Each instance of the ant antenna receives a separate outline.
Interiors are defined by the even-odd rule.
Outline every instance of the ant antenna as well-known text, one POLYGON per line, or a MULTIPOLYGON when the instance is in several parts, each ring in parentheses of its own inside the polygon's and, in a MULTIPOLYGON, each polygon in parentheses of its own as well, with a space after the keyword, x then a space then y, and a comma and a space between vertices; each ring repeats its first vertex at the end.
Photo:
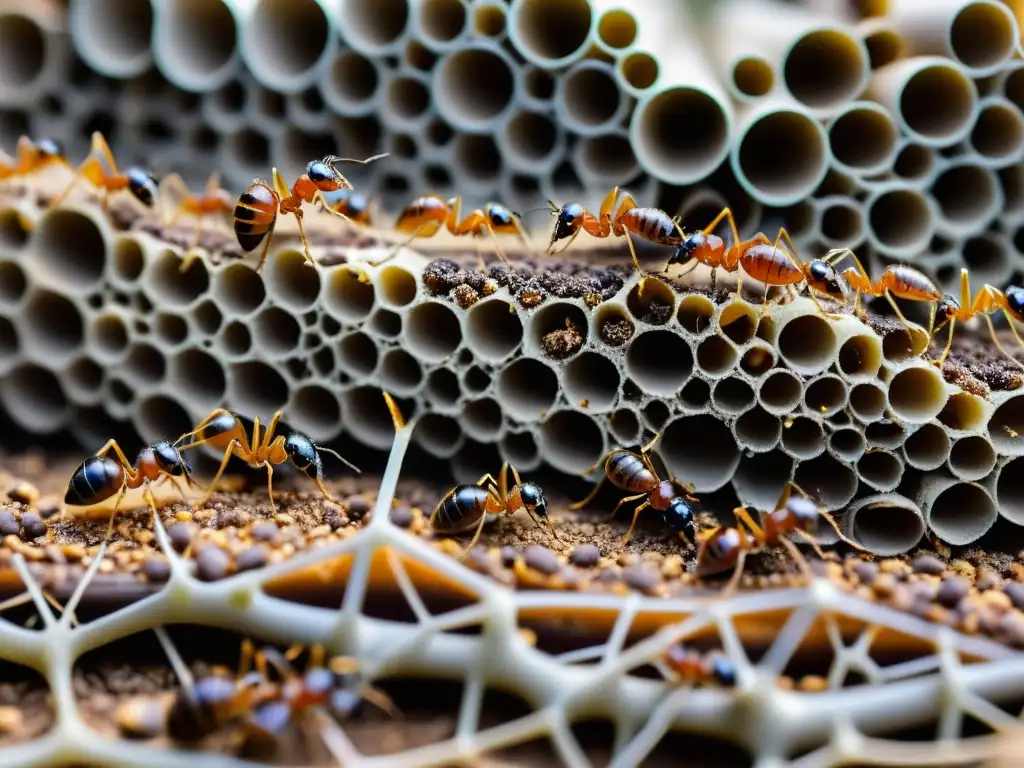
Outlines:
MULTIPOLYGON (((552 214, 558 212, 547 206, 542 206, 540 207, 533 208, 522 212, 515 211, 511 212, 516 216, 521 219, 521 220, 525 218, 525 215, 535 212, 544 210, 552 214)), ((553 205, 550 200, 548 205, 553 205)))
POLYGON ((322 452, 328 453, 334 456, 357 473, 361 474, 361 470, 342 456, 337 451, 321 446, 317 446, 317 449, 322 452))

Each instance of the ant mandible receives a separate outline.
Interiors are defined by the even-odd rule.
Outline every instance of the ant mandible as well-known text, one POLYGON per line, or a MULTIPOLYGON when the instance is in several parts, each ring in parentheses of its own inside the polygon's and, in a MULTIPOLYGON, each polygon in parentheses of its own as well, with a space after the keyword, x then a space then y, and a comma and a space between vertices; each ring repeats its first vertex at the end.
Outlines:
POLYGON ((932 334, 937 333, 944 325, 949 324, 947 342, 940 358, 932 362, 941 369, 951 350, 955 323, 968 321, 978 314, 982 315, 988 325, 993 342, 1002 354, 1019 366, 1024 369, 1024 363, 1010 355, 999 340, 990 315, 997 311, 1002 311, 1007 320, 1010 329, 1019 345, 1024 349, 1024 342, 1015 327, 1014 320, 1024 322, 1024 288, 1017 286, 1010 286, 1004 292, 988 284, 982 286, 972 301, 968 270, 962 268, 960 283, 960 301, 950 294, 946 294, 938 305, 939 322, 932 334))
POLYGON ((847 300, 847 287, 836 269, 825 259, 817 259, 803 264, 797 257, 798 251, 787 230, 782 226, 774 242, 761 231, 748 240, 741 240, 733 214, 729 208, 725 208, 703 231, 692 233, 680 244, 668 261, 666 267, 678 264, 703 264, 711 268, 711 291, 715 290, 716 272, 719 267, 728 272, 742 270, 738 276, 736 295, 741 297, 743 272, 765 285, 765 303, 770 286, 795 286, 802 282, 807 285, 809 296, 822 314, 831 319, 838 319, 837 315, 829 314, 819 301, 816 294, 821 294, 845 304, 847 300), (732 244, 727 247, 723 239, 712 233, 723 219, 727 220, 733 236, 732 244))
POLYGON ((176 479, 182 477, 188 486, 197 485, 191 478, 191 467, 181 454, 178 447, 166 441, 157 442, 142 449, 133 465, 115 440, 111 439, 93 456, 85 460, 71 476, 63 503, 74 506, 87 506, 97 504, 120 492, 112 510, 107 535, 111 533, 118 509, 128 490, 144 487, 144 497, 155 516, 157 508, 150 484, 163 479, 169 479, 187 502, 187 495, 176 479), (106 455, 110 450, 117 456, 115 460, 106 455))
POLYGON ((349 162, 365 165, 387 156, 387 152, 362 160, 329 156, 308 163, 304 175, 300 175, 290 190, 277 168, 272 169, 273 187, 259 178, 239 196, 234 208, 234 230, 240 246, 247 252, 253 251, 265 240, 256 271, 261 271, 267 257, 278 215, 293 214, 296 219, 307 263, 315 268, 316 264, 312 257, 302 221, 303 217, 302 204, 319 202, 325 211, 353 223, 345 214, 332 208, 323 193, 353 188, 351 184, 335 167, 336 163, 349 162))
POLYGON ((789 482, 774 509, 762 515, 762 525, 758 525, 744 506, 735 508, 736 527, 718 527, 703 536, 696 562, 696 574, 701 577, 716 575, 730 570, 734 572, 722 594, 731 594, 737 587, 747 555, 767 547, 781 545, 787 549, 798 566, 810 581, 813 576, 806 560, 787 535, 795 533, 812 545, 820 557, 824 557, 814 536, 819 518, 825 518, 841 540, 858 550, 865 551, 862 547, 845 536, 829 513, 817 507, 803 490, 793 482, 789 482), (792 497, 793 489, 800 493, 802 497, 792 497))
POLYGON ((631 194, 622 191, 617 213, 611 215, 616 203, 620 198, 620 189, 616 186, 606 196, 596 217, 577 202, 565 204, 560 209, 554 202, 549 201, 550 213, 557 218, 547 251, 549 255, 558 241, 569 238, 562 251, 568 248, 582 230, 594 237, 607 238, 613 235, 625 237, 636 269, 645 281, 646 276, 640 266, 632 240, 632 235, 658 244, 678 247, 687 237, 680 227, 678 217, 673 218, 658 208, 639 208, 631 194))
MULTIPOLYGON (((468 236, 481 238, 485 233, 489 235, 502 262, 508 264, 497 240, 497 234, 518 236, 528 250, 533 249, 518 219, 518 215, 502 205, 490 202, 482 209, 474 209, 463 218, 461 213, 462 199, 457 196, 446 201, 438 195, 426 195, 415 199, 407 205, 396 220, 395 230, 409 236, 383 259, 374 264, 379 265, 391 259, 402 249, 416 239, 432 237, 443 228, 456 237, 468 236)), ((483 257, 477 250, 482 266, 483 257)))
POLYGON ((45 137, 34 141, 26 136, 21 136, 18 141, 16 157, 12 158, 0 152, 0 180, 29 174, 53 165, 69 166, 62 144, 53 139, 45 137))
POLYGON ((553 523, 548 516, 546 499, 541 488, 533 482, 522 483, 517 470, 504 461, 497 481, 490 473, 485 474, 473 485, 459 485, 452 489, 442 498, 429 518, 428 524, 434 531, 450 534, 461 533, 475 526, 475 533, 461 556, 465 558, 478 540, 485 522, 493 521, 506 514, 512 514, 520 508, 525 509, 535 524, 539 525, 538 517, 546 522, 553 536, 558 537, 553 523), (510 468, 513 474, 514 485, 509 489, 506 477, 510 468))
MULTIPOLYGON (((648 454, 661 436, 659 432, 648 444, 642 447, 639 454, 623 449, 611 450, 604 459, 604 474, 585 499, 570 505, 569 509, 578 510, 587 505, 596 495, 606 479, 618 488, 635 495, 622 498, 612 511, 613 516, 624 503, 644 499, 643 503, 636 507, 629 529, 618 545, 623 547, 631 536, 640 512, 649 506, 661 513, 666 526, 691 542, 695 539, 695 515, 691 503, 699 500, 691 494, 695 491, 692 485, 685 486, 673 480, 661 480, 648 454)), ((602 466, 600 461, 583 474, 588 474, 602 466)))
POLYGON ((251 439, 246 437, 244 428, 237 414, 225 409, 215 409, 195 429, 179 438, 178 444, 182 450, 208 444, 224 454, 220 467, 203 498, 197 503, 201 506, 208 502, 232 455, 237 456, 254 468, 266 467, 268 492, 272 510, 276 512, 272 486, 273 468, 290 460, 294 466, 313 481, 326 499, 336 503, 341 503, 327 491, 323 481, 323 464, 322 453, 330 453, 358 473, 360 470, 335 451, 315 444, 310 438, 298 432, 292 432, 286 436, 275 434, 282 412, 277 410, 261 436, 259 419, 254 417, 251 439), (181 446, 184 439, 199 436, 192 442, 181 446))
POLYGON ((71 182, 50 204, 50 209, 59 206, 80 180, 85 177, 95 188, 103 190, 101 205, 106 210, 110 194, 127 188, 139 202, 148 207, 152 207, 157 199, 158 191, 158 183, 155 177, 147 171, 137 167, 130 167, 123 174, 119 171, 114 157, 104 137, 98 132, 93 132, 90 152, 86 159, 79 165, 71 182), (101 159, 106 161, 107 168, 102 164, 101 159))

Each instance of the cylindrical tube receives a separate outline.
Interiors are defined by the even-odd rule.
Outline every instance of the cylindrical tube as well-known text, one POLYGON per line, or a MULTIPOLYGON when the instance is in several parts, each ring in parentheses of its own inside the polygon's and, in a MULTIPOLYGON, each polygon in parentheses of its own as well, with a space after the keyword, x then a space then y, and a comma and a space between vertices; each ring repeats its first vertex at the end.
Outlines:
POLYGON ((931 195, 938 208, 936 222, 938 231, 949 236, 962 237, 973 235, 986 229, 990 221, 1002 211, 1003 203, 1002 191, 995 171, 978 166, 970 159, 957 159, 947 164, 936 177, 931 187, 931 195))
POLYGON ((469 11, 466 0, 418 0, 414 22, 414 34, 430 50, 442 52, 459 48, 467 38, 469 11))
POLYGON ((498 131, 496 137, 503 159, 509 168, 536 175, 540 175, 551 172, 564 159, 565 149, 565 133, 561 126, 544 113, 524 110, 513 113, 498 131))
POLYGON ((958 62, 967 69, 972 77, 984 77, 997 71, 1002 64, 1012 57, 1019 43, 1019 29, 1013 13, 1007 5, 996 0, 937 0, 923 4, 917 0, 892 0, 889 15, 890 22, 905 38, 912 54, 934 54, 948 57, 958 62))
POLYGON ((938 56, 919 56, 898 61, 876 72, 868 89, 868 96, 886 107, 896 119, 902 131, 917 142, 929 146, 947 146, 963 139, 969 134, 977 106, 977 88, 964 69, 952 61, 938 56))
POLYGON ((989 167, 998 168, 1011 164, 1024 154, 1024 114, 1010 101, 998 94, 984 98, 979 102, 977 115, 970 134, 969 143, 976 155, 979 162, 989 167))
POLYGON ((917 545, 926 530, 920 507, 911 500, 896 493, 879 493, 861 498, 852 504, 843 517, 842 528, 847 536, 874 554, 883 557, 889 557, 907 552, 917 545))
POLYGON ((439 113, 456 129, 480 133, 489 131, 504 119, 514 106, 520 89, 519 70, 511 56, 500 47, 491 43, 478 43, 448 54, 439 61, 434 73, 433 96, 439 113))
POLYGON ((792 205, 807 198, 827 175, 829 157, 827 136, 819 121, 803 107, 791 101, 774 99, 745 107, 739 115, 736 136, 730 152, 730 163, 737 180, 747 193, 765 205, 780 206, 792 205))
POLYGON ((388 129, 393 131, 414 132, 422 131, 432 116, 430 86, 429 76, 411 69, 404 69, 385 76, 382 86, 381 120, 388 129))
MULTIPOLYGON (((82 59, 95 70, 108 77, 127 78, 142 74, 152 63, 151 36, 154 29, 154 10, 150 0, 137 0, 133 2, 120 2, 116 0, 83 0, 71 4, 68 10, 68 33, 82 59)), ((15 39, 5 40, 5 31, 14 16, 0 16, 0 47, 6 51, 16 51, 9 44, 30 44, 30 32, 27 25, 15 39)), ((53 6, 57 3, 37 3, 40 7, 53 6)))
POLYGON ((590 188, 626 184, 637 177, 641 171, 624 128, 618 131, 581 140, 577 143, 573 153, 573 159, 579 174, 585 185, 590 188))
POLYGON ((924 250, 935 231, 935 205, 925 194, 906 184, 899 182, 888 182, 874 190, 863 204, 867 219, 867 236, 869 243, 883 253, 893 258, 913 257, 924 250))
POLYGON ((754 52, 776 69, 785 88, 797 102, 818 115, 830 113, 844 105, 863 91, 868 79, 869 63, 867 51, 861 39, 844 25, 837 25, 831 18, 802 8, 756 0, 723 0, 714 4, 714 9, 709 20, 711 30, 728 30, 726 37, 737 42, 725 45, 733 52, 724 55, 723 63, 730 67, 742 56, 754 52))
POLYGON ((590 0, 512 0, 507 13, 509 39, 522 56, 530 63, 550 69, 558 69, 569 65, 583 56, 586 51, 594 29, 595 16, 590 0))
POLYGON ((965 546, 977 540, 991 528, 997 517, 997 509, 989 492, 981 484, 962 482, 938 472, 931 472, 923 478, 916 500, 931 531, 944 541, 956 546, 965 546))
POLYGON ((854 176, 879 174, 891 169, 897 149, 899 131, 889 111, 874 102, 858 101, 847 104, 830 123, 828 130, 832 162, 842 171, 854 176))
POLYGON ((400 53, 409 34, 412 13, 409 0, 340 0, 337 15, 337 23, 340 33, 351 48, 365 56, 381 56, 400 53))
POLYGON ((241 56, 250 72, 264 85, 280 92, 295 93, 313 85, 338 45, 338 33, 333 13, 324 7, 325 0, 248 0, 235 3, 240 35, 241 56))
MULTIPOLYGON (((689 25, 681 4, 660 4, 660 13, 644 6, 649 15, 636 14, 641 24, 633 51, 649 56, 659 71, 653 86, 643 94, 634 110, 630 124, 630 139, 639 163, 653 177, 672 184, 692 184, 702 179, 722 163, 728 153, 733 119, 731 103, 700 50, 696 29, 689 25)), ((630 60, 630 54, 620 60, 619 75, 628 81, 627 65, 630 60)))
POLYGON ((616 81, 613 66, 602 61, 588 59, 578 63, 561 75, 557 82, 554 103, 555 115, 565 128, 581 136, 595 136, 605 133, 621 124, 630 106, 629 99, 623 94, 616 81))
POLYGON ((334 113, 351 117, 373 114, 378 110, 377 97, 380 91, 380 83, 382 75, 375 60, 356 51, 347 50, 337 52, 330 64, 323 69, 319 84, 321 94, 325 102, 334 113))
POLYGON ((865 238, 865 226, 862 207, 855 199, 847 196, 839 195, 827 197, 814 202, 819 217, 818 230, 821 242, 830 248, 855 248, 865 238))
POLYGON ((503 162, 501 154, 492 138, 486 135, 467 134, 457 135, 452 151, 452 166, 454 178, 459 179, 460 189, 465 189, 483 194, 494 194, 502 174, 503 162))
POLYGON ((890 21, 883 17, 867 18, 858 24, 857 30, 864 44, 868 54, 871 69, 875 70, 886 66, 903 57, 906 50, 906 44, 902 36, 893 27, 890 21))
POLYGON ((206 92, 225 86, 238 71, 240 61, 238 53, 236 19, 224 0, 154 0, 153 58, 160 71, 170 82, 184 90, 206 92))
POLYGON ((502 0, 477 0, 472 7, 472 31, 474 35, 491 39, 499 42, 507 36, 507 11, 506 6, 502 0))

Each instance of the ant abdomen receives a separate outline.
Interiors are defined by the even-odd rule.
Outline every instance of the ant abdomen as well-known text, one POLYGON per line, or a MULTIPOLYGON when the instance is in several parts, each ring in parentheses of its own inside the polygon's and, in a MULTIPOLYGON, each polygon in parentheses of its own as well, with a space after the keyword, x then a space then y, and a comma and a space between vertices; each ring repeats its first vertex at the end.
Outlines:
POLYGON ((244 191, 239 198, 233 210, 235 234, 240 246, 247 252, 255 250, 272 229, 275 223, 279 201, 277 194, 264 182, 256 182, 244 191))
POLYGON ((461 485, 451 490, 442 501, 438 508, 433 524, 433 529, 444 532, 458 532, 469 528, 479 522, 480 516, 485 513, 490 494, 486 489, 473 485, 461 485))
POLYGON ((94 456, 85 460, 75 471, 69 483, 64 500, 65 504, 86 506, 100 502, 110 497, 122 487, 124 480, 124 470, 118 462, 104 456, 94 456))

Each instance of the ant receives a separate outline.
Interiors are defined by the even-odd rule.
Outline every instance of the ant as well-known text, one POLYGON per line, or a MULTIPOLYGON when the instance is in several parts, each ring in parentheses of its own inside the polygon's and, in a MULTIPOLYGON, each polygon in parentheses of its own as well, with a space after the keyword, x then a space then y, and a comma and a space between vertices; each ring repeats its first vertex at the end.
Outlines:
POLYGON ((351 184, 335 167, 336 163, 349 162, 365 165, 387 156, 386 152, 363 160, 344 158, 329 155, 309 163, 290 189, 277 169, 272 169, 273 187, 263 180, 256 179, 239 197, 233 211, 235 233, 240 246, 247 252, 253 251, 265 240, 256 271, 261 271, 267 257, 278 215, 293 214, 296 219, 307 262, 315 268, 316 264, 312 257, 302 221, 303 217, 302 204, 319 202, 326 212, 351 222, 348 216, 330 206, 323 193, 353 188, 351 184))
POLYGON ((801 488, 791 481, 787 485, 774 509, 762 515, 762 525, 758 525, 744 506, 735 508, 736 527, 717 527, 704 536, 696 559, 696 574, 700 577, 716 575, 730 570, 734 572, 722 594, 731 594, 737 587, 747 555, 767 547, 781 545, 787 549, 798 566, 809 580, 814 577, 806 560, 787 535, 794 532, 810 543, 820 557, 825 557, 813 535, 820 517, 825 518, 841 540, 858 550, 865 551, 862 547, 845 536, 829 513, 815 505, 801 488), (792 497, 794 488, 802 497, 792 497))
POLYGON ((158 195, 158 183, 156 178, 147 171, 137 167, 130 167, 122 174, 119 170, 113 155, 105 138, 98 131, 93 133, 90 153, 77 169, 71 182, 50 204, 51 209, 59 206, 82 177, 103 191, 101 206, 106 209, 110 194, 126 189, 130 191, 134 197, 146 207, 153 207, 158 195), (107 168, 102 164, 101 159, 106 161, 107 168))
POLYGON ((34 141, 26 136, 21 136, 17 143, 17 153, 14 159, 0 152, 0 180, 18 176, 23 176, 53 165, 59 165, 68 166, 64 148, 58 141, 50 138, 42 138, 34 141))
POLYGON ((205 495, 198 503, 200 507, 208 502, 232 455, 236 455, 254 468, 266 467, 268 492, 272 510, 276 513, 272 487, 273 467, 289 461, 306 476, 313 480, 325 498, 335 503, 341 503, 329 493, 324 485, 322 453, 330 453, 359 474, 359 469, 335 451, 316 444, 309 437, 294 431, 287 435, 274 435, 283 411, 277 410, 261 437, 259 417, 254 418, 251 439, 246 437, 245 430, 238 415, 220 407, 211 412, 195 429, 178 439, 181 451, 207 443, 224 454, 220 467, 205 495), (185 439, 199 435, 197 439, 185 445, 180 445, 185 439))
POLYGON ((847 287, 837 270, 825 259, 816 259, 808 263, 801 263, 796 256, 798 251, 787 230, 781 227, 774 242, 761 231, 748 240, 741 240, 733 214, 729 208, 724 208, 703 231, 692 233, 677 247, 666 266, 691 263, 711 267, 710 288, 715 291, 716 272, 719 267, 729 273, 743 269, 738 277, 736 295, 740 297, 742 290, 742 272, 765 285, 765 303, 770 286, 795 286, 803 281, 807 286, 809 295, 823 315, 831 319, 838 319, 837 315, 829 314, 818 300, 816 293, 843 303, 847 302, 847 287), (723 219, 727 220, 732 233, 732 244, 727 246, 722 238, 712 233, 723 219))
POLYGON ((149 484, 168 478, 187 502, 187 496, 176 478, 183 478, 188 486, 197 485, 191 478, 191 467, 182 455, 178 447, 166 441, 161 441, 145 447, 141 450, 134 464, 130 462, 116 441, 111 439, 93 456, 85 460, 74 472, 68 484, 64 500, 65 505, 88 506, 102 502, 119 492, 110 519, 108 530, 109 537, 120 504, 128 490, 144 487, 144 498, 155 515, 157 511, 156 503, 149 484), (110 450, 114 452, 116 460, 106 455, 110 450))
POLYGON ((364 194, 346 188, 341 190, 341 194, 330 208, 344 215, 357 225, 370 226, 375 215, 371 210, 373 206, 364 194))
MULTIPOLYGON (((489 203, 482 209, 474 209, 463 218, 461 214, 462 198, 457 196, 446 201, 438 195, 427 195, 415 199, 407 205, 396 220, 395 229, 409 237, 375 266, 392 259, 402 248, 407 246, 415 239, 432 237, 444 227, 455 237, 469 236, 478 237, 489 235, 502 262, 509 265, 497 241, 497 234, 517 235, 528 250, 533 250, 516 213, 497 203, 489 203)), ((478 249, 478 256, 483 267, 483 258, 478 249)))
POLYGON ((999 340, 990 316, 994 311, 1001 310, 1006 318, 1010 329, 1019 344, 1024 348, 1024 342, 1014 326, 1014 320, 1024 322, 1024 288, 1017 286, 1010 286, 1004 292, 988 284, 984 284, 972 301, 968 270, 962 268, 960 283, 960 301, 950 294, 946 294, 938 305, 937 313, 940 321, 933 331, 933 335, 945 325, 949 326, 947 342, 940 358, 932 362, 941 369, 950 352, 953 339, 954 327, 957 321, 966 322, 981 313, 989 327, 993 342, 1004 355, 1018 366, 1024 368, 1024 363, 1010 355, 999 340))
POLYGON ((577 202, 565 204, 560 208, 549 199, 550 213, 557 218, 547 251, 550 255, 557 241, 569 238, 562 251, 568 248, 582 230, 594 237, 605 238, 612 236, 625 236, 636 270, 646 279, 638 260, 632 240, 632 235, 658 244, 679 247, 687 237, 679 225, 679 217, 670 217, 664 211, 654 208, 640 208, 630 193, 623 192, 616 214, 612 215, 616 202, 620 200, 620 189, 616 187, 605 196, 597 217, 577 202))
MULTIPOLYGON (((648 444, 642 447, 639 454, 623 449, 611 450, 604 459, 604 474, 585 499, 570 505, 569 509, 578 510, 587 505, 596 495, 606 479, 618 488, 634 494, 621 499, 612 512, 613 516, 624 503, 646 498, 635 510, 631 524, 619 547, 624 546, 631 536, 640 512, 648 506, 661 512, 665 525, 689 541, 693 542, 695 537, 694 512, 691 503, 698 499, 691 495, 695 489, 692 485, 682 485, 673 480, 661 480, 648 454, 661 436, 659 432, 648 444)), ((583 474, 588 474, 600 467, 602 462, 598 462, 583 474)))
POLYGON ((546 522, 553 536, 558 537, 552 520, 548 517, 547 502, 542 490, 535 482, 522 483, 517 470, 504 461, 497 482, 490 473, 485 474, 473 485, 459 485, 449 491, 438 504, 427 522, 433 530, 444 533, 460 533, 468 530, 475 525, 476 529, 472 539, 465 549, 461 557, 465 557, 478 540, 484 524, 506 514, 512 514, 520 508, 525 509, 535 524, 539 525, 538 517, 546 522), (512 488, 508 488, 507 475, 510 468, 515 482, 512 488))
POLYGON ((714 684, 723 687, 734 687, 737 681, 736 669, 731 660, 720 651, 707 654, 703 654, 687 648, 681 643, 675 643, 664 651, 661 657, 662 661, 672 674, 673 682, 692 686, 714 684))
MULTIPOLYGON (((201 239, 203 224, 206 217, 233 212, 234 202, 229 193, 221 187, 219 173, 213 172, 209 178, 202 193, 192 193, 179 174, 175 173, 166 177, 161 184, 161 190, 172 190, 176 199, 176 209, 168 223, 172 225, 181 214, 187 214, 196 218, 196 229, 192 247, 197 247, 201 239)), ((184 267, 181 271, 187 271, 184 267)))
POLYGON ((928 330, 929 337, 933 334, 937 305, 946 298, 930 278, 920 271, 908 265, 900 264, 887 266, 877 281, 872 282, 860 260, 852 250, 845 248, 830 251, 821 259, 829 264, 837 263, 849 255, 856 265, 842 271, 842 277, 855 293, 854 313, 864 318, 864 313, 860 306, 861 293, 874 297, 885 297, 904 326, 909 330, 910 324, 896 303, 895 298, 917 301, 932 302, 928 330))

